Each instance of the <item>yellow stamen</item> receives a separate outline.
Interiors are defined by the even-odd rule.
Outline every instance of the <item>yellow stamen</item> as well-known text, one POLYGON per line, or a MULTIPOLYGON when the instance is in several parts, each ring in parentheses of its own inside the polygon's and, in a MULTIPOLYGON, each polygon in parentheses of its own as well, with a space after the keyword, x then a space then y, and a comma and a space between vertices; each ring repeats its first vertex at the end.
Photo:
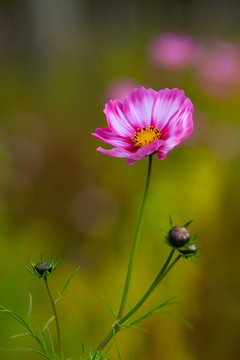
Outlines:
POLYGON ((148 127, 150 128, 145 128, 145 126, 144 125, 141 131, 139 128, 138 128, 134 135, 134 138, 132 138, 132 142, 133 142, 135 147, 143 147, 144 145, 148 145, 152 143, 154 141, 160 139, 161 135, 161 133, 158 128, 154 128, 153 126, 148 127))

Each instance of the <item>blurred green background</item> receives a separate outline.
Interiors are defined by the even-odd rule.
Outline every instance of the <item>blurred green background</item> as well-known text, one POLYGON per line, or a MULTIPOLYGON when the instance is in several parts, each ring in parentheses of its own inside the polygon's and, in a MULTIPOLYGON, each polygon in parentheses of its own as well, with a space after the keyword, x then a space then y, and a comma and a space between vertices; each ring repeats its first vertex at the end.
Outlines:
MULTIPOLYGON (((111 98, 140 86, 156 89, 181 87, 193 102, 195 130, 192 135, 161 161, 154 157, 150 193, 144 226, 133 274, 129 297, 130 304, 135 304, 144 293, 159 271, 169 252, 158 227, 167 229, 170 214, 175 224, 181 225, 193 218, 191 233, 203 233, 200 239, 207 253, 199 265, 182 259, 151 296, 138 314, 150 309, 173 296, 183 304, 172 306, 170 310, 186 318, 196 329, 193 334, 180 322, 161 313, 146 320, 142 325, 147 332, 127 330, 118 334, 117 339, 123 360, 131 359, 131 350, 137 360, 177 360, 240 359, 240 350, 239 235, 240 121, 239 49, 240 45, 240 3, 236 1, 160 1, 28 0, 22 1, 6 0, 0 2, 0 144, 0 304, 26 317, 30 292, 33 297, 33 317, 37 324, 45 322, 53 315, 43 281, 33 280, 22 264, 30 265, 28 255, 36 263, 40 261, 40 253, 48 262, 53 252, 56 260, 61 257, 60 265, 49 281, 55 299, 76 267, 80 268, 58 305, 66 357, 80 357, 82 341, 87 349, 98 344, 108 332, 114 320, 98 293, 102 294, 117 312, 141 205, 147 172, 148 159, 144 159, 128 167, 125 160, 108 157, 96 151, 97 146, 106 146, 91 135, 96 127, 106 127, 106 118, 103 112, 104 105, 111 98), (152 39, 165 33, 190 35, 194 45, 186 61, 171 63, 171 56, 166 62, 161 62, 161 54, 152 59, 152 39)), ((9 339, 12 334, 25 332, 17 322, 5 314, 0 314, 0 346, 20 346, 35 347, 33 340, 27 338, 9 339)), ((0 359, 39 359, 38 354, 1 351, 0 359)), ((111 352, 112 359, 118 359, 114 345, 111 352)), ((50 327, 55 340, 55 327, 53 322, 50 327)))

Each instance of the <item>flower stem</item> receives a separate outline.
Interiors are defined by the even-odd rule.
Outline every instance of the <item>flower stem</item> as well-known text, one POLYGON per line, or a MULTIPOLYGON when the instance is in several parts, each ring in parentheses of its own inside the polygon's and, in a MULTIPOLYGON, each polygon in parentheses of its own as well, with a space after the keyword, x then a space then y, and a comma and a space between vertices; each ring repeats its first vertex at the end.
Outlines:
POLYGON ((117 325, 117 323, 114 324, 112 328, 108 334, 99 345, 94 352, 95 354, 97 351, 101 351, 115 335, 119 330, 120 332, 120 328, 115 328, 115 325, 117 325))
POLYGON ((175 250, 173 249, 172 249, 170 254, 161 270, 154 281, 145 294, 141 299, 119 322, 118 321, 119 325, 120 325, 127 321, 141 306, 146 300, 157 286, 160 282, 165 276, 168 272, 173 266, 181 256, 179 257, 167 268, 171 260, 175 250))
POLYGON ((128 291, 129 289, 132 271, 135 258, 140 238, 141 230, 142 230, 143 222, 144 217, 146 208, 146 202, 148 194, 149 189, 149 185, 151 173, 152 161, 152 155, 153 154, 149 155, 149 161, 148 172, 145 190, 142 206, 138 224, 131 254, 128 267, 124 290, 118 316, 119 321, 122 318, 127 300, 128 291))
POLYGON ((121 319, 115 323, 114 324, 111 330, 101 343, 99 345, 96 349, 95 352, 102 350, 107 344, 115 335, 118 332, 123 328, 124 328, 124 323, 137 311, 150 295, 160 282, 166 275, 181 257, 181 255, 180 255, 169 265, 175 250, 173 249, 172 248, 171 252, 162 268, 154 281, 140 301, 121 319))
POLYGON ((60 326, 59 320, 56 308, 56 305, 52 298, 49 287, 47 277, 46 275, 44 278, 48 294, 52 305, 55 317, 57 332, 58 339, 58 343, 60 359, 63 360, 64 360, 63 348, 62 341, 60 326))

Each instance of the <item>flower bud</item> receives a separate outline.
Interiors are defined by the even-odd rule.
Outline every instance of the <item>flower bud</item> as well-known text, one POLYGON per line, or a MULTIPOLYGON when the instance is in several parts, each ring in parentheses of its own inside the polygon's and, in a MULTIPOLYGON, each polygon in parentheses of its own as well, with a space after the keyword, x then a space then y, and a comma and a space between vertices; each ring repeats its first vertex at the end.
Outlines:
POLYGON ((187 247, 187 248, 183 250, 179 250, 179 252, 185 255, 192 254, 196 253, 197 252, 197 248, 195 244, 193 244, 187 247))
POLYGON ((190 239, 190 235, 188 231, 185 227, 177 226, 175 226, 170 230, 168 235, 169 241, 172 246, 176 248, 180 248, 187 244, 188 243, 190 239))
POLYGON ((46 270, 50 273, 52 270, 52 264, 47 262, 43 262, 43 263, 36 264, 35 269, 38 273, 38 274, 43 275, 46 270))

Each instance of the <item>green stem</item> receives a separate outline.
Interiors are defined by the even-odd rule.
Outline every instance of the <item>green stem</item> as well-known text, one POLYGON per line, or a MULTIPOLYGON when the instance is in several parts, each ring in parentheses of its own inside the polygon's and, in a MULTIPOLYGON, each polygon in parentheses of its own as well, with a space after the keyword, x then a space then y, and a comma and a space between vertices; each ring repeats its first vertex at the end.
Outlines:
POLYGON ((170 265, 168 269, 167 268, 171 260, 175 250, 173 248, 167 260, 159 273, 154 281, 145 294, 137 304, 118 322, 120 325, 127 321, 142 305, 150 295, 160 282, 167 273, 173 266, 176 262, 178 260, 176 260, 170 265))
POLYGON ((114 336, 117 332, 121 330, 121 325, 125 322, 137 311, 150 295, 156 287, 181 257, 181 255, 180 255, 169 265, 175 250, 173 248, 170 254, 162 268, 154 281, 140 301, 136 304, 134 308, 129 311, 122 319, 116 322, 113 326, 111 330, 101 343, 99 345, 96 349, 95 352, 96 352, 103 349, 107 344, 114 336))
POLYGON ((52 298, 49 287, 46 275, 44 278, 46 286, 48 293, 53 309, 55 317, 57 332, 58 339, 58 343, 60 359, 63 360, 64 360, 63 348, 62 341, 60 326, 59 320, 56 308, 56 305, 52 298))
POLYGON ((141 230, 142 230, 143 222, 144 217, 146 208, 146 202, 149 189, 149 185, 151 173, 152 161, 152 155, 153 154, 149 155, 149 161, 148 172, 145 190, 142 206, 140 215, 137 229, 135 237, 131 254, 128 267, 124 290, 120 307, 118 315, 118 319, 122 318, 127 300, 128 291, 129 289, 132 271, 135 258, 140 238, 141 230))
POLYGON ((102 350, 107 344, 115 335, 119 330, 120 332, 120 328, 116 326, 118 324, 116 323, 114 324, 112 328, 108 334, 99 345, 94 352, 95 354, 98 351, 102 350))

